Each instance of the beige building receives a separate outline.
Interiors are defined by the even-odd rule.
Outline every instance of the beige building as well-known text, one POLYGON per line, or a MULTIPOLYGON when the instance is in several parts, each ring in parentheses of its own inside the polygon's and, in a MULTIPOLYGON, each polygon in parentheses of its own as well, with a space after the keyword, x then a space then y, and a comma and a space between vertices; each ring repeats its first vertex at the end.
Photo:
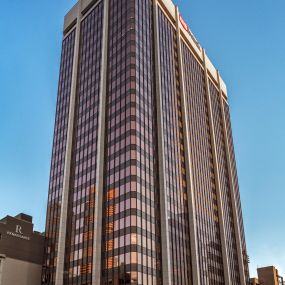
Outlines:
POLYGON ((258 278, 251 278, 250 281, 250 285, 260 285, 258 278))
POLYGON ((44 238, 42 234, 33 231, 32 217, 24 214, 20 214, 15 217, 7 216, 0 221, 0 285, 41 285, 41 275, 43 258, 44 238))
POLYGON ((266 266, 268 267, 257 268, 258 278, 251 278, 251 285, 283 285, 285 284, 282 276, 280 276, 276 267, 272 266, 266 266))

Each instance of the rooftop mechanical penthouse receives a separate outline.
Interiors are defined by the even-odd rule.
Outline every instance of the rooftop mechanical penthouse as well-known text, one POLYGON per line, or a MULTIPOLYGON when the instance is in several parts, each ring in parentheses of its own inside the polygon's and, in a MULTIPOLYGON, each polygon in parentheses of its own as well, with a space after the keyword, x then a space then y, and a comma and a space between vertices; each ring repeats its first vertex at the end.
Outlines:
POLYGON ((82 0, 77 3, 65 17, 59 84, 49 190, 46 229, 47 240, 43 276, 44 284, 67 285, 105 285, 109 284, 170 285, 249 285, 247 257, 228 102, 225 84, 175 6, 170 0, 82 0))

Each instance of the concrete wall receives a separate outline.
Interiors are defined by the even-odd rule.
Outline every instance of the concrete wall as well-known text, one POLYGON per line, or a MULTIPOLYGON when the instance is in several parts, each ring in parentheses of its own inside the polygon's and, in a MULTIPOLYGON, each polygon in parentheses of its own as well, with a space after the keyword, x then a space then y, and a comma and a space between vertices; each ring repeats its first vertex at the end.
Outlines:
POLYGON ((4 260, 5 256, 4 255, 0 255, 0 285, 2 285, 2 280, 3 272, 3 268, 4 260))
POLYGON ((1 260, 1 264, 2 270, 0 269, 0 285, 40 285, 41 283, 41 272, 42 268, 40 265, 32 263, 21 261, 14 259, 8 258, 6 258, 1 260))

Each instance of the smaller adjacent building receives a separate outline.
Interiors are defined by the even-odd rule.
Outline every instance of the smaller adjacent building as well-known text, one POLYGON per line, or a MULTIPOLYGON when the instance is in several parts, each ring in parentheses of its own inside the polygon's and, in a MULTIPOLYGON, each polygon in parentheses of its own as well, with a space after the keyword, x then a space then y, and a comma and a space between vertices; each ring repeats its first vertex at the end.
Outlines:
POLYGON ((44 243, 45 238, 42 234, 33 230, 32 217, 22 213, 14 217, 8 216, 0 220, 0 285, 41 285, 41 275, 43 259, 44 243))
POLYGON ((258 278, 251 278, 251 285, 285 285, 285 283, 283 277, 279 275, 278 270, 275 266, 266 266, 268 267, 257 268, 258 278))
POLYGON ((260 285, 258 278, 251 278, 250 281, 250 285, 260 285))

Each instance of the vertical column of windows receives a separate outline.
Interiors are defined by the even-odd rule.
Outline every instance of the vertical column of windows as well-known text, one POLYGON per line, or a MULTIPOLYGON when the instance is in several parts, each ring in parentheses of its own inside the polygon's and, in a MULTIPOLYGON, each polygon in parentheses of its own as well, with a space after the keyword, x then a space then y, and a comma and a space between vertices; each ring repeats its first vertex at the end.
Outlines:
POLYGON ((136 199, 131 193, 131 189, 136 189, 136 153, 135 149, 136 143, 135 114, 136 116, 135 83, 133 79, 135 75, 135 58, 134 1, 118 1, 110 0, 109 33, 108 75, 107 108, 106 115, 107 119, 106 134, 106 157, 103 205, 102 262, 102 276, 103 284, 115 284, 119 283, 124 284, 137 279, 136 270, 131 273, 131 263, 136 264, 136 259, 135 252, 131 255, 132 249, 136 244, 137 238, 137 233, 135 229, 136 221, 132 214, 132 209, 136 209, 136 199), (131 149, 131 144, 135 145, 131 149))
POLYGON ((106 150, 103 214, 102 255, 102 276, 103 284, 158 284, 160 278, 158 257, 160 249, 158 239, 156 212, 157 195, 156 176, 156 154, 154 122, 154 97, 152 76, 153 72, 151 43, 152 45, 151 0, 110 0, 108 75, 106 142, 106 150))
POLYGON ((45 260, 43 278, 50 284, 54 284, 55 278, 57 247, 57 243, 59 231, 59 226, 61 198, 63 184, 63 180, 65 157, 68 124, 69 106, 71 87, 72 74, 74 51, 75 35, 75 31, 72 31, 63 41, 61 58, 59 82, 57 102, 54 134, 52 154, 48 201, 46 227, 46 235, 47 239, 45 249, 45 260))
POLYGON ((190 242, 188 216, 186 181, 185 163, 183 139, 183 132, 180 91, 176 31, 160 8, 159 11, 159 31, 160 51, 162 108, 164 125, 165 173, 166 181, 167 201, 169 230, 171 259, 172 275, 173 284, 191 284, 191 263, 190 242))
POLYGON ((160 252, 161 248, 160 241, 160 227, 159 218, 160 214, 159 199, 159 193, 157 171, 156 125, 155 98, 154 85, 155 87, 154 76, 153 32, 152 0, 136 0, 136 89, 138 107, 137 113, 142 122, 137 127, 141 133, 141 137, 138 142, 140 148, 144 150, 139 157, 143 165, 138 172, 145 182, 140 185, 142 196, 141 201, 138 200, 138 206, 141 202, 142 208, 142 217, 137 216, 137 224, 138 228, 146 229, 145 236, 142 231, 141 237, 143 244, 142 251, 138 256, 138 264, 142 265, 142 273, 139 272, 139 280, 138 284, 161 284, 161 275, 160 271, 161 261, 160 252), (146 216, 146 226, 144 220, 144 216, 146 216), (145 209, 142 204, 146 204, 145 209))
POLYGON ((245 240, 245 237, 243 221, 240 196, 238 180, 236 164, 234 149, 233 139, 232 132, 230 114, 229 107, 227 103, 223 101, 223 106, 225 113, 226 124, 227 134, 227 138, 230 150, 230 161, 232 169, 232 173, 234 182, 234 193, 236 201, 239 221, 241 239, 242 247, 243 261, 245 273, 245 278, 247 283, 249 283, 249 274, 248 259, 245 240))
POLYGON ((225 138, 223 130, 222 119, 222 113, 220 103, 219 92, 215 86, 209 78, 209 86, 212 105, 213 110, 212 111, 213 115, 214 129, 215 134, 217 151, 218 167, 220 179, 222 202, 224 214, 224 222, 226 238, 227 245, 228 251, 228 257, 232 284, 236 285, 240 284, 237 250, 233 217, 233 211, 231 203, 230 191, 229 176, 227 165, 226 151, 225 146, 225 138))
POLYGON ((99 2, 96 6, 81 22, 78 75, 78 81, 73 143, 71 170, 71 186, 68 213, 64 283, 67 284, 91 284, 92 278, 93 237, 95 197, 97 150, 98 122, 98 112, 100 88, 101 63, 102 49, 103 15, 103 2, 99 2))
POLYGON ((198 250, 201 283, 207 285, 220 285, 224 284, 224 277, 222 256, 217 199, 215 179, 209 120, 206 97, 205 81, 203 68, 200 65, 184 42, 182 42, 182 49, 186 96, 189 119, 189 126, 190 132, 189 136, 193 170, 193 177, 196 215, 198 250))

